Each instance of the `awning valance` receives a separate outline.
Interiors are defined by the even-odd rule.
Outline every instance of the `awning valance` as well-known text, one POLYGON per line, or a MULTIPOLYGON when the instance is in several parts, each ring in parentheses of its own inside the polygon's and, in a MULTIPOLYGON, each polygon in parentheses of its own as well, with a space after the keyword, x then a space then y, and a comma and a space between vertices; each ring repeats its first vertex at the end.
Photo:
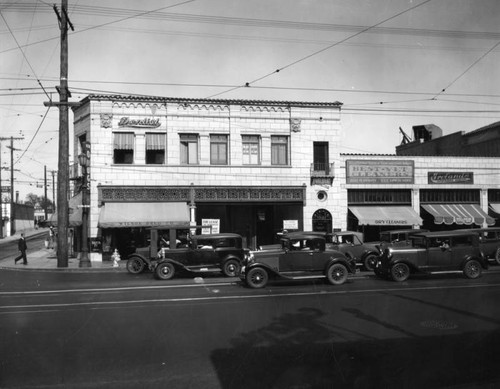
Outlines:
POLYGON ((422 225, 423 221, 421 217, 409 206, 350 206, 349 209, 356 217, 360 225, 422 225))
POLYGON ((489 225, 495 225, 495 219, 486 214, 477 204, 425 204, 421 206, 428 212, 433 215, 435 224, 445 224, 450 225, 454 223, 461 225, 463 224, 468 225, 474 224, 481 225, 486 222, 489 225))
MULTIPOLYGON (((69 227, 76 227, 82 225, 82 193, 80 192, 68 201, 69 215, 69 227)), ((58 222, 57 220, 58 216, 57 212, 52 214, 49 218, 49 224, 53 226, 57 226, 58 222)))
POLYGON ((132 203, 128 202, 116 202, 114 203, 107 203, 101 208, 98 221, 98 227, 103 228, 143 227, 181 225, 189 226, 190 216, 188 204, 180 202, 152 202, 144 203, 136 202, 132 203))

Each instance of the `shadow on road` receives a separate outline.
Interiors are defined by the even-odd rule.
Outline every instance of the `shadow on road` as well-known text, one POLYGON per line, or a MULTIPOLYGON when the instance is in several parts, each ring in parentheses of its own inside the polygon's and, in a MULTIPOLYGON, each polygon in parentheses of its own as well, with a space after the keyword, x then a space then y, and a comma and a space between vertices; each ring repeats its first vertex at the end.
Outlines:
MULTIPOLYGON (((382 340, 367 336, 358 341, 347 341, 344 334, 351 329, 326 325, 321 322, 324 313, 320 310, 307 308, 280 316, 267 326, 231 339, 231 348, 217 349, 212 353, 211 358, 223 389, 242 388, 392 388, 496 388, 500 382, 499 356, 500 344, 500 330, 495 331, 454 334, 436 331, 437 335, 421 337, 400 328, 393 329, 402 337, 382 340)), ((360 312, 353 310, 351 314, 359 319, 360 312)))

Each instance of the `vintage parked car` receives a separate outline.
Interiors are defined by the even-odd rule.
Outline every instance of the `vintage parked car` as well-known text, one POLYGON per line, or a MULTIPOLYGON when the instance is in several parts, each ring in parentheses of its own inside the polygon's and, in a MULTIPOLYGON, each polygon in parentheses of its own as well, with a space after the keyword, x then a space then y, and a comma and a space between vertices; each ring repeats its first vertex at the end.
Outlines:
POLYGON ((348 273, 356 273, 355 261, 336 250, 326 248, 326 238, 317 234, 303 233, 282 236, 281 247, 262 251, 252 251, 244 262, 240 275, 241 279, 249 286, 253 288, 264 288, 270 279, 304 280, 305 279, 326 278, 329 283, 336 285, 344 283, 348 277, 348 273))
POLYGON ((479 237, 479 245, 483 253, 487 259, 495 260, 495 263, 500 265, 500 228, 491 227, 493 228, 479 228, 467 230, 472 232, 477 233, 479 237))
POLYGON ((360 232, 348 231, 343 231, 339 232, 335 232, 329 235, 327 239, 330 243, 328 247, 335 249, 354 259, 357 265, 360 266, 369 271, 373 270, 377 261, 377 259, 380 253, 377 242, 364 242, 364 234, 360 232))
POLYGON ((410 236, 411 246, 393 246, 385 248, 378 261, 374 271, 376 275, 400 282, 407 280, 412 273, 428 273, 450 271, 462 271, 465 276, 472 279, 480 276, 483 269, 488 269, 488 262, 482 253, 479 244, 479 238, 477 234, 469 231, 454 231, 426 232, 410 236))
POLYGON ((386 247, 393 246, 407 246, 411 245, 410 236, 416 234, 426 232, 430 232, 426 229, 400 229, 396 230, 391 230, 380 232, 379 252, 383 252, 386 247))
MULTIPOLYGON (((170 247, 160 247, 158 251, 156 243, 141 249, 137 249, 135 253, 130 255, 127 262, 127 270, 134 274, 142 272, 146 268, 154 272, 156 278, 164 280, 171 279, 176 272, 188 272, 194 274, 216 272, 221 272, 228 277, 238 276, 244 257, 249 254, 249 250, 243 247, 242 238, 239 234, 227 233, 199 235, 192 235, 184 245, 178 245, 174 244, 170 247)), ((151 231, 151 242, 157 242, 158 230, 154 228, 151 231)))

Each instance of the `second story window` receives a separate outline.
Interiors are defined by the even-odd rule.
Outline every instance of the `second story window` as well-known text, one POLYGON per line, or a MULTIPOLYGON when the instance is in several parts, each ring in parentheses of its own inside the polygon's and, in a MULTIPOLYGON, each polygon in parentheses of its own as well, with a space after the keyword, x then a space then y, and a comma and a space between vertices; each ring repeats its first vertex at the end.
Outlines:
POLYGON ((146 164, 163 164, 165 161, 165 142, 166 138, 164 133, 147 133, 145 138, 146 142, 146 164))
POLYGON ((113 154, 113 164, 132 164, 134 161, 134 149, 135 137, 134 133, 114 133, 113 154))
POLYGON ((228 165, 228 136, 224 135, 210 135, 210 163, 213 165, 228 165))
POLYGON ((243 164, 248 165, 256 165, 260 164, 260 137, 256 136, 242 135, 242 151, 243 155, 242 156, 243 164))
POLYGON ((289 146, 288 137, 286 136, 271 136, 271 165, 288 165, 289 161, 288 150, 289 146))
POLYGON ((198 134, 180 134, 180 164, 198 164, 198 134))

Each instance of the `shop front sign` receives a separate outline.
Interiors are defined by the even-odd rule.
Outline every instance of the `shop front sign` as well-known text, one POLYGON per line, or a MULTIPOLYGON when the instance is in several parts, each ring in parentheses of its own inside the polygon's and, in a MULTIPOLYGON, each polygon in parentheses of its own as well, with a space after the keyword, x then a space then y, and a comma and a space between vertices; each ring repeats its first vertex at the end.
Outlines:
POLYGON ((414 161, 406 160, 401 161, 387 160, 346 160, 346 184, 414 184, 414 161))
POLYGON ((431 184, 474 184, 473 176, 473 172, 428 172, 428 183, 431 184))

